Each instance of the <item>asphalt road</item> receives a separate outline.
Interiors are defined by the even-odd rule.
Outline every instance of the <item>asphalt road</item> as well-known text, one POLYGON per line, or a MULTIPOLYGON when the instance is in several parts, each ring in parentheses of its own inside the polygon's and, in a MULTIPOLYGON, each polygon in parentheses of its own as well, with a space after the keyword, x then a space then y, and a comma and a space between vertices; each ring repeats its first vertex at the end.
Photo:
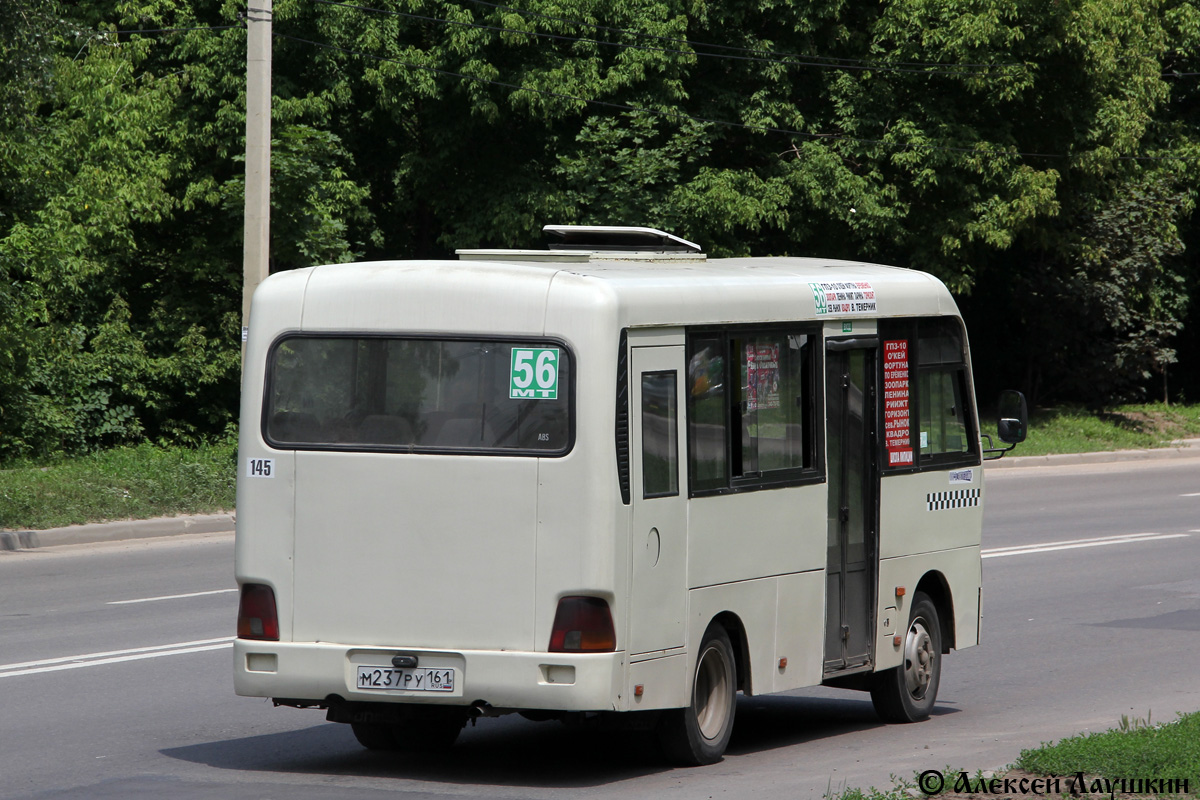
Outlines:
POLYGON ((373 798, 637 798, 660 795, 684 798, 819 797, 829 789, 888 785, 890 775, 951 766, 975 772, 1009 764, 1022 748, 1082 731, 1112 728, 1123 714, 1166 720, 1200 705, 1200 459, 988 471, 985 533, 984 645, 948 655, 935 717, 918 725, 888 726, 878 722, 865 695, 821 689, 740 700, 735 735, 723 763, 697 770, 664 768, 641 734, 582 732, 510 717, 469 727, 451 752, 438 757, 377 754, 360 749, 345 726, 325 723, 320 712, 272 708, 267 701, 235 697, 231 689, 229 643, 236 614, 229 534, 198 534, 169 539, 0 553, 0 797, 7 798, 373 798))

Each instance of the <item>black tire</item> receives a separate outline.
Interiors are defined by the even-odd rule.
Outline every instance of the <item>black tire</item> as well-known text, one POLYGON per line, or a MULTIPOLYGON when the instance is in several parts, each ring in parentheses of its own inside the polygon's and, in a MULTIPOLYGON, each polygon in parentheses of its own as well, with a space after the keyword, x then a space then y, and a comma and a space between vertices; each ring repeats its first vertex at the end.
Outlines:
POLYGON ((465 724, 467 714, 461 708, 411 705, 398 710, 396 722, 352 722, 351 727, 355 737, 363 747, 371 750, 433 752, 446 749, 453 745, 465 724))
POLYGON ((394 734, 394 726, 388 723, 368 722, 351 722, 351 728, 354 736, 363 747, 369 750, 386 751, 399 750, 399 744, 394 734))
POLYGON ((689 707, 664 711, 658 726, 658 738, 665 755, 674 762, 690 766, 713 764, 721 760, 729 741, 735 719, 737 682, 736 664, 729 636, 721 625, 713 624, 706 632, 700 647, 691 689, 691 702, 689 707))
POLYGON ((452 707, 428 706, 410 706, 404 720, 396 726, 395 733, 400 749, 424 752, 434 752, 446 749, 452 746, 465 726, 466 714, 464 709, 452 707))
POLYGON ((876 674, 871 693, 874 708, 882 720, 891 723, 911 723, 929 718, 935 703, 940 679, 942 659, 942 641, 940 621, 936 606, 926 594, 918 592, 914 595, 907 628, 903 639, 904 661, 902 665, 876 674))

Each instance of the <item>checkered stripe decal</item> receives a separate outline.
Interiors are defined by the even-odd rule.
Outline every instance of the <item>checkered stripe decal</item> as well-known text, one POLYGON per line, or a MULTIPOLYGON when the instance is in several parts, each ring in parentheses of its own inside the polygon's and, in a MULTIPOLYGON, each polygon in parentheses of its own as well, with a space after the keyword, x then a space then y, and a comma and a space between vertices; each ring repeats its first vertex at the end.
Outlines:
POLYGON ((927 493, 927 511, 934 511, 972 507, 978 507, 980 500, 980 488, 927 493))

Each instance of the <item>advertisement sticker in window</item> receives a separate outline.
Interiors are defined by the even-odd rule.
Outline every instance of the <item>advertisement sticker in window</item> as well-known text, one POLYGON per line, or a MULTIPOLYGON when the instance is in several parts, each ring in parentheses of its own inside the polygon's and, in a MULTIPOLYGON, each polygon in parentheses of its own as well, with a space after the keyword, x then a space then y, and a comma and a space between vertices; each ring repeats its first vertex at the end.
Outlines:
POLYGON ((745 348, 745 357, 747 381, 747 411, 775 409, 780 408, 779 383, 779 344, 747 344, 745 348))

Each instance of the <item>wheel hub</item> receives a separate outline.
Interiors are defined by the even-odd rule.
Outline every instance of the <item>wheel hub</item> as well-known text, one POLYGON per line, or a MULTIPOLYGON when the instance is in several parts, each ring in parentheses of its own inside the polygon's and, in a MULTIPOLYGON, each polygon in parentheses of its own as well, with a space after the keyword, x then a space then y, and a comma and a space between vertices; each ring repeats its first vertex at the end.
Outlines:
POLYGON ((932 678, 935 656, 932 639, 922 619, 917 619, 911 624, 907 634, 905 646, 905 662, 904 669, 907 688, 912 697, 919 699, 924 697, 932 678))
POLYGON ((732 678, 729 667, 718 648, 709 648, 702 655, 698 666, 695 683, 695 704, 697 723, 701 735, 710 740, 717 738, 723 730, 729 715, 729 709, 727 699, 732 678))

